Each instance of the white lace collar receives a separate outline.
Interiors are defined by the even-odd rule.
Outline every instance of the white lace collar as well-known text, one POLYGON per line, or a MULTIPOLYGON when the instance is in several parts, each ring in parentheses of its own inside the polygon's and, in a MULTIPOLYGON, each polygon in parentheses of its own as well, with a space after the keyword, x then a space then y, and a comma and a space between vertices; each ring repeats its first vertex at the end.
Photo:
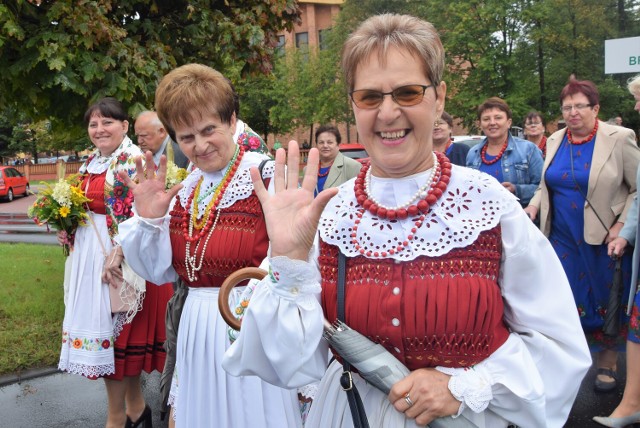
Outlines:
MULTIPOLYGON (((388 257, 402 261, 412 260, 419 256, 435 257, 445 254, 455 248, 465 247, 473 243, 481 232, 495 227, 499 222, 502 215, 516 208, 520 208, 516 198, 499 184, 493 177, 475 170, 453 165, 451 179, 445 192, 432 208, 407 248, 388 257)), ((355 178, 339 187, 339 192, 329 203, 325 209, 321 218, 319 228, 320 237, 327 243, 338 246, 346 256, 352 257, 360 255, 351 241, 351 235, 359 206, 356 201, 353 188, 355 178)), ((360 246, 373 252, 388 252, 407 240, 416 219, 411 217, 404 220, 381 220, 367 211, 363 215, 357 230, 357 238, 360 246)), ((400 179, 391 179, 372 177, 371 186, 373 196, 381 203, 388 206, 398 206, 409 200, 430 176, 430 170, 400 179)), ((373 255, 369 258, 386 258, 381 255, 377 257, 373 255)))
MULTIPOLYGON (((226 208, 232 205, 239 200, 247 198, 253 192, 253 184, 248 170, 252 167, 258 167, 263 160, 269 158, 265 155, 254 152, 245 152, 242 159, 239 167, 226 190, 218 207, 221 208, 226 208)), ((204 177, 200 191, 201 195, 214 188, 221 182, 229 166, 223 170, 210 173, 205 173, 198 169, 194 170, 182 183, 184 187, 178 192, 182 206, 186 207, 188 199, 201 177, 204 177)), ((198 211, 200 218, 205 211, 206 205, 213 199, 214 192, 209 195, 198 203, 198 211)), ((267 162, 263 169, 262 178, 268 178, 273 177, 274 169, 274 162, 267 162)))

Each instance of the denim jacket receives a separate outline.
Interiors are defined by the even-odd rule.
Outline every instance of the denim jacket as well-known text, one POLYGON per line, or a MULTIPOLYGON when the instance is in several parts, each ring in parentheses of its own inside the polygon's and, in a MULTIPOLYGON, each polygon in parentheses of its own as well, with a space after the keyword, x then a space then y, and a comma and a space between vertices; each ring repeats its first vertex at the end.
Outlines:
MULTIPOLYGON (((508 144, 502 158, 502 170, 504 181, 512 183, 516 189, 515 195, 519 198, 519 202, 523 207, 527 206, 530 200, 533 196, 540 182, 541 178, 543 163, 542 151, 532 142, 519 138, 513 136, 509 133, 508 144)), ((467 155, 466 162, 466 166, 475 169, 479 169, 482 162, 480 153, 483 146, 487 143, 486 137, 482 143, 472 147, 467 155)))

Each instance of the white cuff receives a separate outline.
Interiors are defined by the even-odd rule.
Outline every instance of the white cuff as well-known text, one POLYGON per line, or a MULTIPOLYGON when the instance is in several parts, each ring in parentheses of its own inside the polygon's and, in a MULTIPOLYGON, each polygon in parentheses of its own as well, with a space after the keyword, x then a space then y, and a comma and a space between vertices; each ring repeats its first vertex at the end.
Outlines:
POLYGON ((276 294, 283 298, 290 300, 294 300, 299 294, 306 295, 320 292, 319 276, 315 265, 307 261, 290 259, 284 256, 279 256, 270 259, 269 275, 270 281, 267 281, 269 288, 276 294))
POLYGON ((455 399, 462 403, 455 417, 459 416, 467 406, 475 413, 480 413, 486 409, 493 398, 489 373, 482 368, 476 367, 449 370, 440 366, 437 370, 451 375, 448 384, 448 388, 455 399))

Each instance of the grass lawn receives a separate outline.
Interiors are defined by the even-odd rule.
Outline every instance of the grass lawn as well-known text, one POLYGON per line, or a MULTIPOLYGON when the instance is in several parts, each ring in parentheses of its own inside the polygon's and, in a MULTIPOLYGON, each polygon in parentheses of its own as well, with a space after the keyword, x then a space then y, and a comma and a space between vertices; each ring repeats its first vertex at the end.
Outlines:
POLYGON ((47 245, 0 243, 0 375, 39 367, 57 366, 60 348, 62 319, 64 314, 63 292, 64 258, 60 247, 47 245))

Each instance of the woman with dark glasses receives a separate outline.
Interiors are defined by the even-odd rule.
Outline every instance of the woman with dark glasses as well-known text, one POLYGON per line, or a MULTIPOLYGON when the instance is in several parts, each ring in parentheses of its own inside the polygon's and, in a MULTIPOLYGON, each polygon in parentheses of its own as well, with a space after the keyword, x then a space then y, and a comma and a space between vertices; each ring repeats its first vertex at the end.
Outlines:
POLYGON ((411 16, 387 14, 369 18, 348 38, 343 50, 342 64, 361 141, 371 158, 356 179, 334 189, 325 189, 314 200, 319 154, 311 148, 308 166, 300 188, 298 182, 299 151, 296 141, 289 144, 287 157, 284 150, 277 150, 273 194, 267 193, 256 169, 252 173, 255 190, 263 207, 270 241, 270 274, 257 284, 244 318, 239 338, 226 352, 223 367, 233 375, 258 375, 271 383, 290 388, 321 380, 305 428, 354 427, 352 412, 345 390, 355 386, 370 427, 452 427, 563 426, 591 360, 561 265, 547 240, 526 216, 515 197, 490 176, 452 164, 443 153, 433 151, 433 127, 445 108, 446 85, 443 81, 444 51, 434 26, 411 16), (408 374, 395 383, 387 395, 337 361, 329 363, 323 334, 323 318, 333 322, 343 310, 346 324, 386 349, 408 368, 408 374))

